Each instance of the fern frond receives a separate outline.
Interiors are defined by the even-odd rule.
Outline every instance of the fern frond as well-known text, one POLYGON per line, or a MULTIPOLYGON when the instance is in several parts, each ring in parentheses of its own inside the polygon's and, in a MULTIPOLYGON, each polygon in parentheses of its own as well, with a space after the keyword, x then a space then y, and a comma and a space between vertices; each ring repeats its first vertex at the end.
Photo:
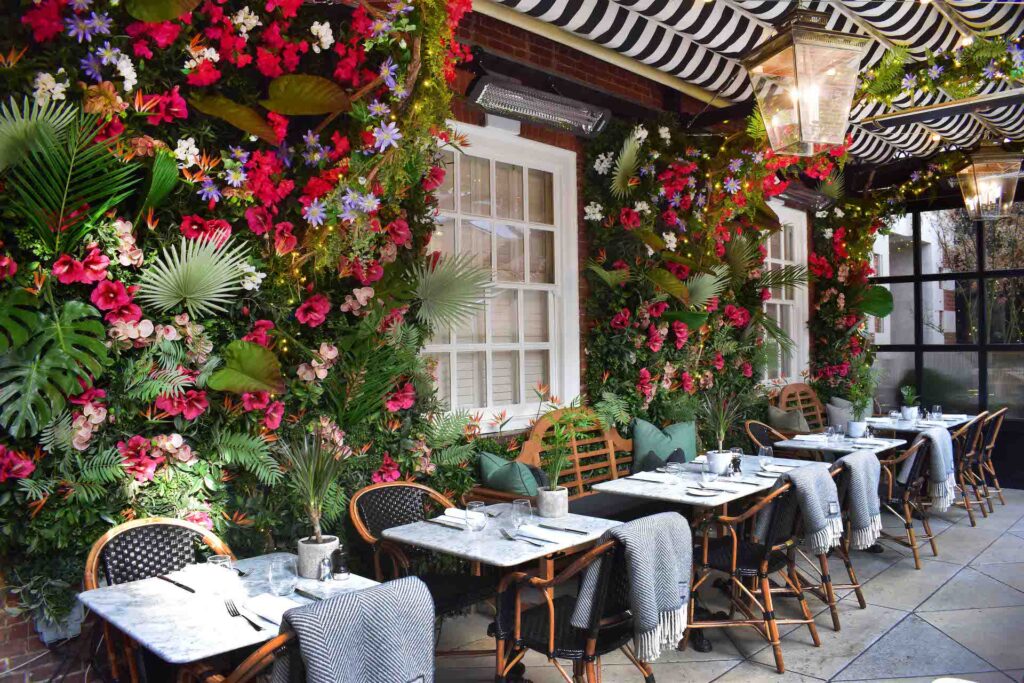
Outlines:
POLYGON ((39 442, 43 450, 53 455, 60 453, 66 453, 72 450, 72 415, 65 409, 59 414, 53 417, 40 433, 39 442))
POLYGON ((18 480, 18 486, 25 494, 28 499, 32 501, 37 501, 47 497, 52 494, 55 489, 58 482, 52 479, 25 478, 18 480))
POLYGON ((151 402, 160 396, 176 397, 182 394, 186 388, 193 385, 193 381, 190 376, 175 369, 162 369, 149 374, 133 385, 129 386, 126 394, 127 398, 145 403, 151 402))
POLYGON ((230 239, 218 243, 220 236, 214 235, 209 238, 189 240, 183 237, 177 250, 165 248, 155 262, 142 273, 138 298, 162 312, 183 306, 194 319, 217 312, 226 312, 225 306, 232 301, 236 292, 240 290, 244 272, 246 244, 233 244, 230 239))
POLYGON ((475 450, 472 444, 455 444, 438 450, 434 450, 431 455, 431 461, 435 464, 442 466, 457 466, 469 461, 475 456, 475 450))
POLYGON ((762 113, 759 106, 756 106, 747 120, 746 131, 748 136, 755 142, 760 143, 764 143, 768 141, 768 136, 766 127, 762 113))
POLYGON ((611 183, 612 194, 619 200, 623 200, 630 192, 630 181, 637 173, 640 163, 640 141, 631 133, 624 141, 616 161, 611 183))
POLYGON ((420 263, 413 268, 410 275, 414 297, 419 301, 415 316, 419 321, 434 330, 457 327, 480 310, 491 289, 491 274, 489 269, 481 268, 474 264, 472 256, 468 254, 442 257, 436 264, 420 263))
POLYGON ((122 457, 116 449, 111 448, 105 452, 88 457, 81 456, 79 460, 79 473, 78 477, 80 481, 100 485, 116 483, 124 473, 122 457))
POLYGON ((426 435, 427 444, 432 448, 444 448, 453 444, 462 439, 465 433, 465 428, 470 422, 470 412, 463 409, 444 413, 437 413, 432 416, 427 426, 426 435))
POLYGON ((594 404, 593 408, 604 429, 608 430, 616 427, 628 425, 632 419, 630 407, 627 401, 610 391, 602 391, 601 399, 594 404))
POLYGON ((238 466, 254 474, 262 484, 273 484, 280 480, 282 473, 281 467, 271 453, 270 444, 262 437, 240 432, 229 432, 219 434, 214 437, 214 447, 225 464, 238 466))

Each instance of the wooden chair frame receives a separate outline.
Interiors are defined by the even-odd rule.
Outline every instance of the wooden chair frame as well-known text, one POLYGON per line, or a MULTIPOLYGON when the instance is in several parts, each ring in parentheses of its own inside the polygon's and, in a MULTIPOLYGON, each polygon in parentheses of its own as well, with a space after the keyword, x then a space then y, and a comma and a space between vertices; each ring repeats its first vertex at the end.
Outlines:
POLYGON ((895 458, 880 460, 881 470, 881 505, 904 522, 904 534, 897 536, 882 529, 881 536, 911 549, 916 569, 921 570, 920 552, 921 542, 926 539, 929 543, 934 557, 939 555, 935 536, 931 529, 928 517, 928 507, 922 500, 923 493, 918 488, 918 482, 908 482, 901 498, 901 511, 896 510, 889 502, 895 498, 894 494, 898 469, 912 456, 916 456, 921 448, 923 441, 918 440, 895 458), (914 529, 914 511, 920 516, 924 534, 917 534, 914 529))
POLYGON ((704 524, 703 531, 702 560, 699 572, 695 564, 691 581, 691 596, 687 629, 678 647, 685 650, 692 629, 747 626, 753 628, 772 646, 777 670, 780 674, 785 672, 778 627, 781 624, 802 624, 808 626, 815 648, 821 645, 814 618, 808 607, 795 563, 796 538, 790 538, 784 543, 771 546, 770 552, 787 551, 787 568, 778 571, 786 584, 782 586, 773 586, 770 581, 767 553, 759 568, 757 577, 751 577, 751 586, 747 586, 737 572, 737 557, 739 542, 738 527, 755 520, 760 511, 793 487, 788 481, 737 516, 720 515, 704 524), (711 528, 725 529, 732 543, 731 566, 729 574, 730 604, 729 618, 696 622, 696 602, 693 598, 697 590, 712 575, 708 557, 711 528), (776 618, 772 596, 779 594, 797 597, 801 607, 803 618, 776 618), (733 619, 736 611, 742 612, 744 619, 733 619), (754 608, 761 611, 760 617, 755 614, 754 608))
POLYGON ((981 430, 982 438, 976 472, 978 478, 982 485, 983 496, 987 501, 990 513, 995 511, 992 501, 992 490, 998 497, 1002 506, 1007 505, 992 460, 994 450, 1008 407, 1003 407, 987 416, 981 430), (990 433, 986 439, 986 432, 990 423, 994 423, 990 433), (992 485, 988 483, 991 477, 992 485))
POLYGON ((797 409, 804 415, 811 432, 822 430, 826 426, 825 409, 814 390, 807 383, 792 383, 784 386, 778 395, 777 404, 780 409, 786 410, 797 409))
MULTIPOLYGON (((752 425, 758 425, 769 431, 773 437, 780 441, 790 439, 801 432, 791 432, 781 431, 766 423, 756 420, 745 420, 744 425, 744 430, 755 447, 762 447, 769 444, 762 444, 753 433, 752 425)), ((824 461, 822 451, 807 449, 791 449, 772 446, 775 456, 803 460, 824 461)))
POLYGON ((968 487, 974 492, 975 502, 979 508, 983 517, 987 518, 989 513, 982 494, 980 485, 983 481, 978 475, 977 469, 981 458, 983 435, 983 424, 989 413, 982 412, 969 422, 958 429, 952 436, 954 444, 954 474, 957 486, 961 489, 962 499, 954 503, 966 510, 972 527, 977 526, 968 487), (973 439, 970 433, 974 430, 973 439))
POLYGON ((178 683, 187 683, 191 681, 198 683, 248 683, 265 671, 275 660, 281 651, 295 640, 294 632, 286 631, 269 640, 248 656, 242 663, 226 676, 201 663, 182 668, 179 672, 177 677, 178 683))

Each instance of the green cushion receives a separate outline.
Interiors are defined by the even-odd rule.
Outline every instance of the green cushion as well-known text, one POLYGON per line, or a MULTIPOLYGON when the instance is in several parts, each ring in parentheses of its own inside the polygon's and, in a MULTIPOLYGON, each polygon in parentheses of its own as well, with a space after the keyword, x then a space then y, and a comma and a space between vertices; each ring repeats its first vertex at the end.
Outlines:
POLYGON ((803 414, 797 409, 786 411, 774 406, 769 406, 768 411, 768 421, 771 426, 777 429, 781 430, 803 432, 809 432, 810 428, 803 414))
POLYGON ((692 461, 696 456, 696 427, 693 421, 674 424, 662 429, 642 419, 635 419, 633 423, 633 455, 634 459, 633 472, 643 471, 653 465, 659 467, 665 464, 674 451, 682 448, 687 462, 692 461), (658 463, 654 464, 651 459, 658 459, 658 463))
POLYGON ((536 479, 528 466, 523 463, 515 461, 508 461, 495 454, 481 451, 479 458, 481 482, 485 487, 508 493, 530 496, 537 496, 538 489, 536 479))

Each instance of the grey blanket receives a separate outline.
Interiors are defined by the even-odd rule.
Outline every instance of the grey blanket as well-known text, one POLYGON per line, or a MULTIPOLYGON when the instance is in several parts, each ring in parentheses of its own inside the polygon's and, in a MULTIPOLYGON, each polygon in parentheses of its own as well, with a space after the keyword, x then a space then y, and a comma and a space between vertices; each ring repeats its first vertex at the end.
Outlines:
POLYGON ((425 584, 418 578, 408 577, 289 610, 285 613, 281 628, 294 630, 299 646, 288 648, 285 655, 275 661, 272 678, 274 683, 363 683, 367 681, 378 683, 432 683, 434 655, 434 605, 425 584))
MULTIPOLYGON (((608 530, 604 538, 611 537, 622 543, 629 582, 629 605, 633 620, 635 654, 641 661, 652 662, 658 658, 663 647, 675 646, 684 634, 687 624, 689 595, 692 566, 692 539, 689 524, 679 513, 667 512, 644 517, 608 530)), ((571 622, 575 628, 589 629, 594 608, 601 563, 593 563, 585 571, 571 622)))
POLYGON ((853 548, 859 550, 872 546, 877 540, 881 533, 882 526, 878 491, 881 467, 878 457, 872 451, 857 451, 841 458, 836 462, 844 464, 848 472, 846 498, 848 503, 851 532, 850 543, 853 548))
MULTIPOLYGON (((786 481, 792 482, 803 521, 804 539, 815 555, 825 554, 840 542, 842 533, 842 521, 837 488, 826 464, 819 462, 811 462, 780 475, 777 486, 786 481)), ((764 538, 770 518, 771 505, 762 510, 757 520, 755 530, 758 537, 764 538)))
MULTIPOLYGON (((937 512, 945 512, 954 503, 956 490, 954 470, 952 438, 948 430, 942 427, 934 427, 921 432, 915 441, 926 438, 931 441, 929 469, 929 481, 928 492, 932 502, 932 509, 937 512)), ((897 479, 900 483, 905 484, 916 455, 905 461, 897 479)))

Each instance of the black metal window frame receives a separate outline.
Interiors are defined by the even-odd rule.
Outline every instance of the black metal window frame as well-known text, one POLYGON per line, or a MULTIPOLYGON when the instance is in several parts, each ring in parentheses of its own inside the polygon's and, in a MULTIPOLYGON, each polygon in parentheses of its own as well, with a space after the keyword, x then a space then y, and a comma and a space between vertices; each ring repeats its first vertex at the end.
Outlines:
POLYGON ((1024 268, 986 270, 985 236, 987 221, 974 220, 977 259, 975 270, 922 274, 921 242, 921 212, 911 212, 912 225, 913 275, 874 277, 870 280, 877 284, 912 284, 914 304, 914 344, 889 344, 875 345, 878 352, 914 352, 915 381, 919 393, 923 391, 924 354, 935 352, 968 352, 977 354, 978 364, 978 412, 989 409, 988 375, 989 353, 1024 351, 1024 343, 989 343, 987 328, 986 286, 989 281, 1002 278, 1017 277, 1024 278, 1024 268), (978 331, 974 343, 924 344, 923 284, 927 282, 962 281, 966 280, 976 282, 978 300, 983 303, 978 307, 978 331))

